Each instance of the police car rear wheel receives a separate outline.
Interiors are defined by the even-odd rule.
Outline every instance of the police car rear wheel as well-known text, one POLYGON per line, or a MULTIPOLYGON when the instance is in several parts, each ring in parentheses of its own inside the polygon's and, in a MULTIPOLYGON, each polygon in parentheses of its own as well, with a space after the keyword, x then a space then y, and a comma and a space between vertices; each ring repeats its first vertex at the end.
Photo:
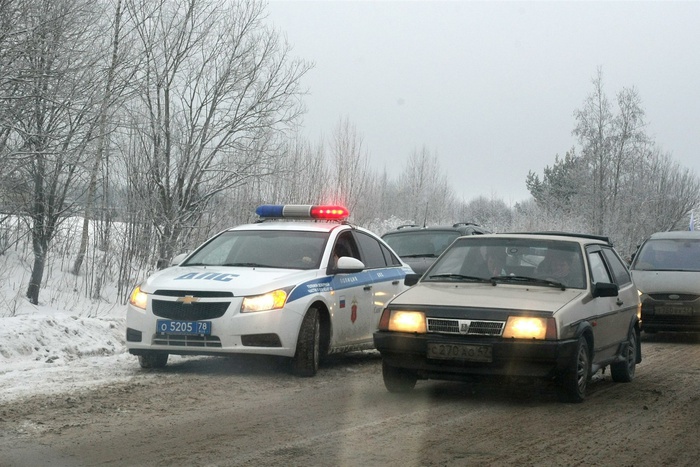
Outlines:
POLYGON ((162 368, 166 366, 168 359, 168 353, 159 353, 149 352, 138 356, 140 367, 142 368, 148 369, 157 368, 162 368))
POLYGON ((306 377, 314 376, 317 372, 319 366, 320 354, 320 326, 318 310, 314 308, 310 308, 307 312, 302 322, 297 343, 296 353, 292 361, 292 368, 294 373, 299 376, 306 377))

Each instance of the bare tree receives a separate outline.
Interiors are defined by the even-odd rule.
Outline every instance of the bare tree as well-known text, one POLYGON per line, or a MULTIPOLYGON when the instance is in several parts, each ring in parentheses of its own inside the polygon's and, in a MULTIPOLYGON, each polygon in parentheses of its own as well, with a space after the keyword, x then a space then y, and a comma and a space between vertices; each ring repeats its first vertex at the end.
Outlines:
POLYGON ((454 214, 453 210, 454 194, 447 181, 446 174, 442 174, 437 154, 432 154, 425 146, 418 150, 414 150, 406 163, 398 181, 401 198, 404 202, 403 209, 400 213, 402 217, 411 219, 418 224, 424 224, 440 222, 451 219, 454 214))
POLYGON ((129 174, 137 181, 133 185, 148 208, 148 214, 159 238, 159 268, 166 264, 180 240, 199 220, 209 203, 216 195, 249 179, 270 174, 279 151, 277 134, 291 128, 302 112, 300 78, 311 68, 308 63, 291 58, 289 46, 263 24, 264 6, 254 0, 232 1, 179 0, 154 3, 149 0, 128 0, 126 6, 140 38, 139 48, 144 58, 137 81, 141 100, 130 105, 133 123, 139 137, 139 145, 130 158, 129 174))
POLYGON ((19 195, 22 212, 30 222, 34 259, 27 295, 31 303, 37 304, 49 245, 71 205, 80 195, 80 178, 86 151, 92 139, 94 116, 94 46, 99 32, 93 26, 99 16, 93 3, 64 0, 26 2, 16 29, 21 32, 14 39, 13 48, 17 51, 13 65, 15 82, 0 133, 6 134, 5 151, 16 166, 15 172, 26 188, 19 195))

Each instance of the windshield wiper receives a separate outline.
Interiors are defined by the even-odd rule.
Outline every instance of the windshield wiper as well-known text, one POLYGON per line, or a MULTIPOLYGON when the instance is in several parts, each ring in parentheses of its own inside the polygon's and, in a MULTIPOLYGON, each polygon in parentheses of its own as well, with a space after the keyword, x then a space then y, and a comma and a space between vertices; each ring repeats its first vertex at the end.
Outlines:
POLYGON ((407 258, 426 257, 432 257, 430 258, 437 257, 437 255, 435 254, 426 253, 424 254, 415 254, 403 255, 400 257, 407 258))
POLYGON ((232 267, 256 267, 271 268, 274 266, 262 264, 250 262, 242 262, 240 263, 226 263, 221 265, 221 266, 232 267))
POLYGON ((428 276, 429 279, 440 278, 454 279, 459 280, 479 282, 493 282, 492 280, 487 278, 475 276, 465 275, 453 273, 444 273, 440 274, 436 274, 428 276))
POLYGON ((495 276, 490 279, 494 281, 514 282, 518 282, 531 283, 543 285, 560 288, 562 290, 566 290, 566 286, 561 282, 545 279, 536 278, 528 276, 511 275, 509 276, 495 276))

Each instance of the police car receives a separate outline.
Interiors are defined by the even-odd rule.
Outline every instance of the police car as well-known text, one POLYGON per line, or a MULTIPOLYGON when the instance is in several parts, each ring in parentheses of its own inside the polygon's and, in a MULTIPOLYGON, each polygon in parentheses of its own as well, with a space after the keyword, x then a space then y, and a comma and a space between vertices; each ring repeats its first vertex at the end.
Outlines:
POLYGON ((373 348, 373 335, 383 308, 389 300, 405 289, 404 276, 413 272, 380 238, 367 230, 347 223, 348 211, 340 206, 283 205, 264 205, 256 209, 260 222, 228 229, 211 238, 176 265, 153 274, 132 292, 128 304, 126 326, 126 347, 131 354, 138 356, 142 368, 154 368, 166 366, 169 354, 190 355, 262 354, 291 358, 293 372, 302 376, 315 376, 321 359, 327 354, 373 348))

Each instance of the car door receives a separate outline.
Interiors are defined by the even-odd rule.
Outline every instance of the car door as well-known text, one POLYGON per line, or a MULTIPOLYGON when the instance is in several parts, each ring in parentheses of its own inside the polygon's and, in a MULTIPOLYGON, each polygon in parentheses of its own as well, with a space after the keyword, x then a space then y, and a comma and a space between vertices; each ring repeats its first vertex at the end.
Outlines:
MULTIPOLYGON (((368 331, 371 327, 374 312, 373 305, 373 296, 372 277, 369 271, 366 269, 360 272, 346 273, 336 273, 332 281, 334 291, 334 310, 332 314, 333 326, 333 346, 344 346, 360 344, 367 340, 368 331)), ((358 259, 364 263, 364 256, 352 231, 345 231, 338 236, 332 251, 358 259)))
POLYGON ((362 319, 362 327, 357 329, 362 334, 357 337, 362 340, 372 341, 373 332, 377 329, 379 319, 386 303, 403 289, 403 281, 404 273, 401 262, 379 239, 361 231, 354 231, 353 234, 360 248, 361 259, 367 267, 366 271, 369 277, 368 283, 364 285, 364 290, 367 294, 370 302, 365 314, 357 319, 362 319))
POLYGON ((613 357, 618 351, 620 343, 626 340, 631 318, 631 314, 636 307, 630 293, 632 286, 631 280, 626 284, 618 284, 612 269, 612 262, 608 262, 602 246, 596 245, 587 248, 587 255, 591 276, 592 285, 600 283, 616 283, 620 289, 618 295, 613 297, 595 297, 591 303, 595 308, 594 316, 589 320, 593 325, 595 354, 594 361, 599 362, 613 357))

